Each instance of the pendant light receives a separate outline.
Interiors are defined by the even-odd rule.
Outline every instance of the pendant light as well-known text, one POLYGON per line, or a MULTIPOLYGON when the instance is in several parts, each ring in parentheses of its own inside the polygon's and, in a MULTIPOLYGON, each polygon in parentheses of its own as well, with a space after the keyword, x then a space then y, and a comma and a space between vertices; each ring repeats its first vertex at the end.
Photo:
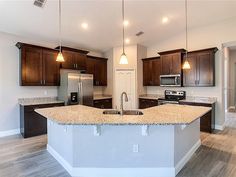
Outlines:
POLYGON ((188 59, 188 23, 187 8, 187 0, 185 0, 185 18, 186 24, 185 22, 186 27, 185 25, 186 35, 186 39, 185 37, 186 41, 186 51, 185 60, 183 65, 183 69, 191 69, 191 67, 189 63, 187 57, 188 59))
POLYGON ((65 61, 63 56, 62 53, 61 47, 62 49, 61 44, 61 0, 59 0, 59 53, 58 53, 56 61, 59 62, 64 62, 65 61))
POLYGON ((122 0, 122 21, 123 19, 122 23, 123 27, 122 30, 123 28, 122 34, 123 32, 123 50, 120 60, 120 62, 118 63, 123 64, 128 64, 128 60, 126 54, 125 55, 124 44, 124 27, 125 29, 124 24, 124 19, 125 21, 124 16, 124 0, 122 0))

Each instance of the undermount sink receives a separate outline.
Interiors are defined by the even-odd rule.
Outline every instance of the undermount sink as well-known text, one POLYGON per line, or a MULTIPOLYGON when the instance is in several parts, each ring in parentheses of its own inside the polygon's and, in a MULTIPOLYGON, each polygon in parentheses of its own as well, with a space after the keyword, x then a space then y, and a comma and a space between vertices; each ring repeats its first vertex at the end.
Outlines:
MULTIPOLYGON (((143 112, 142 112, 138 110, 124 110, 123 115, 143 115, 143 112)), ((113 115, 111 114, 119 115, 122 113, 118 110, 105 110, 104 109, 103 114, 110 114, 113 115)))
POLYGON ((138 110, 124 110, 123 115, 143 115, 143 112, 142 112, 138 110))
POLYGON ((120 114, 120 111, 116 110, 105 110, 104 109, 103 114, 120 114))

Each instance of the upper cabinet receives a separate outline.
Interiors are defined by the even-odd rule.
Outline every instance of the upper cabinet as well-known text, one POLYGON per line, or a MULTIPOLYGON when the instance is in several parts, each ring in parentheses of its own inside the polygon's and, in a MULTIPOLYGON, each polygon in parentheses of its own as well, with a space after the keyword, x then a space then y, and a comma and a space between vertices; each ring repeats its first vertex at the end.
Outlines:
POLYGON ((161 71, 161 75, 181 74, 182 62, 183 54, 185 53, 185 49, 179 49, 175 50, 162 52, 157 53, 160 55, 162 69, 161 71))
POLYGON ((92 56, 87 56, 86 65, 86 73, 91 74, 93 74, 94 78, 94 86, 106 86, 107 84, 107 58, 96 57, 92 56))
POLYGON ((20 50, 20 85, 25 86, 58 86, 59 84, 60 73, 59 70, 59 64, 60 63, 56 62, 56 57, 58 52, 52 49, 21 43, 17 43, 16 45, 20 50))
POLYGON ((143 59, 143 85, 146 86, 159 86, 160 84, 161 65, 161 62, 160 57, 152 57, 154 58, 149 58, 143 59))
MULTIPOLYGON (((86 70, 86 63, 87 55, 88 51, 87 51, 76 49, 71 48, 67 47, 62 47, 62 52, 65 62, 62 62, 61 64, 61 68, 64 69, 84 70, 86 70)), ((59 48, 60 47, 55 48, 58 50, 59 48)))
POLYGON ((187 56, 191 67, 191 69, 185 70, 183 70, 183 86, 193 86, 191 87, 200 86, 215 86, 215 52, 219 49, 215 48, 208 48, 210 49, 206 49, 195 51, 189 52, 187 56))

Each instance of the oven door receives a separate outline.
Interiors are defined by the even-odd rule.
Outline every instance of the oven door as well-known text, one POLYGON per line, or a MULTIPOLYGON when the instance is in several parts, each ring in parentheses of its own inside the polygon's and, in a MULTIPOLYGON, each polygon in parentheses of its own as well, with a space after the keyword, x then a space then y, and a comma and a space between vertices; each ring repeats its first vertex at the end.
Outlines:
POLYGON ((181 76, 180 74, 178 75, 161 75, 160 78, 160 86, 165 86, 180 87, 181 85, 181 76))

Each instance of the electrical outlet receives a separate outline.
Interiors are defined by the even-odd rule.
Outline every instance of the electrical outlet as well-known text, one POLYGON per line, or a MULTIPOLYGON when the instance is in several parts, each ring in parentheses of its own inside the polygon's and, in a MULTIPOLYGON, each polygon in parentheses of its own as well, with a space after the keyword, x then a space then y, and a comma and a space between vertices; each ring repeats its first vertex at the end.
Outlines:
POLYGON ((134 153, 138 153, 139 151, 139 145, 138 144, 134 144, 133 147, 133 151, 134 153))
POLYGON ((47 90, 45 90, 44 93, 45 97, 48 93, 47 90))

